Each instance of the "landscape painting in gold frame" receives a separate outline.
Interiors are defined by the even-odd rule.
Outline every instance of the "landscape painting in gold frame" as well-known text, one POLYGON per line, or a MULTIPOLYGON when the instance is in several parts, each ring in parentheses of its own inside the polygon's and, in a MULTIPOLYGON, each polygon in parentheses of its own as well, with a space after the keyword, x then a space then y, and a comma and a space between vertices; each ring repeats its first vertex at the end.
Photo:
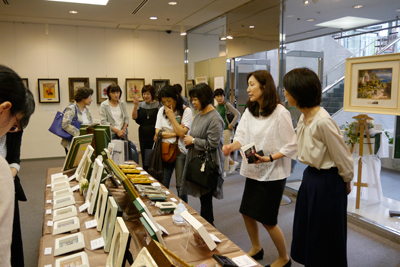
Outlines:
POLYGON ((400 96, 399 92, 400 62, 400 53, 388 54, 354 58, 346 58, 344 97, 344 111, 393 115, 400 116, 400 96))

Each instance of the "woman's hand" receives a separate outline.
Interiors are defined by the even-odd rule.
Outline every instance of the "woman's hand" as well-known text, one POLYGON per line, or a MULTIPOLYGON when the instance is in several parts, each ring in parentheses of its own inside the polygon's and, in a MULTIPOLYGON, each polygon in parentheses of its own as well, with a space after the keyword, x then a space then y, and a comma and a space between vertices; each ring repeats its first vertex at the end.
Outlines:
POLYGON ((194 139, 193 137, 189 135, 185 135, 183 139, 185 144, 185 146, 189 146, 192 145, 193 139, 194 139))
POLYGON ((225 145, 222 147, 222 151, 224 155, 225 156, 229 156, 232 151, 232 149, 230 145, 225 145))
POLYGON ((264 157, 259 155, 255 153, 254 155, 259 159, 255 162, 250 164, 254 164, 266 162, 270 162, 270 160, 269 156, 265 157, 264 155, 264 157))
POLYGON ((137 95, 136 94, 133 98, 133 102, 135 106, 138 106, 139 104, 139 96, 137 95))
POLYGON ((348 196, 351 192, 351 182, 346 182, 347 192, 347 194, 348 196))
POLYGON ((229 130, 233 130, 233 126, 230 124, 229 123, 228 128, 229 130))
POLYGON ((118 137, 123 138, 125 137, 126 133, 126 131, 121 129, 122 130, 118 130, 117 133, 118 137))
POLYGON ((164 106, 166 116, 171 120, 173 119, 171 118, 175 118, 174 115, 174 113, 172 109, 167 106, 164 106))

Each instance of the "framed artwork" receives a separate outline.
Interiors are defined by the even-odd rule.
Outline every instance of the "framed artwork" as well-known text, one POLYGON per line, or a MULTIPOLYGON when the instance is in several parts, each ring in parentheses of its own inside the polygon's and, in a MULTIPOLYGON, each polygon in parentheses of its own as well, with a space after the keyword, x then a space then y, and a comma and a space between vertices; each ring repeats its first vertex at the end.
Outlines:
POLYGON ((84 237, 82 233, 77 233, 69 235, 59 238, 55 239, 55 243, 54 256, 57 256, 74 251, 85 248, 85 246, 84 237))
POLYGON ((89 87, 89 78, 68 78, 69 90, 69 98, 70 102, 72 102, 74 101, 74 97, 77 90, 82 87, 89 87))
POLYGON ((101 231, 102 230, 104 218, 106 207, 108 196, 108 191, 105 185, 103 184, 101 184, 99 190, 98 198, 97 202, 97 206, 95 216, 95 218, 97 222, 97 231, 101 231))
POLYGON ((152 82, 152 84, 155 89, 156 93, 156 97, 158 96, 158 92, 162 89, 161 88, 167 85, 170 85, 170 80, 168 79, 153 79, 152 82))
MULTIPOLYGON (((88 145, 78 165, 73 176, 79 183, 84 177, 86 173, 87 175, 87 165, 91 163, 91 159, 90 159, 94 151, 94 148, 90 145, 88 145)), ((70 177, 71 181, 73 179, 72 176, 70 177)))
POLYGON ((190 89, 194 86, 194 80, 192 79, 188 80, 186 80, 185 85, 186 93, 186 97, 189 97, 189 93, 190 89))
POLYGON ((68 179, 64 179, 63 181, 57 182, 51 184, 51 190, 52 192, 67 188, 70 188, 70 185, 68 179))
POLYGON ((107 258, 106 266, 115 267, 120 267, 125 266, 125 253, 130 242, 129 241, 130 234, 128 229, 122 217, 117 217, 115 224, 114 233, 110 250, 109 254, 107 258))
POLYGON ((159 266, 155 261, 151 255, 146 247, 143 247, 140 251, 138 255, 136 257, 132 266, 130 267, 138 267, 145 266, 152 267, 159 266))
POLYGON ((88 214, 93 215, 96 202, 100 184, 104 167, 102 163, 99 158, 96 158, 94 163, 93 170, 91 175, 90 182, 87 193, 86 198, 86 203, 89 203, 88 212, 88 214))
POLYGON ((22 78, 22 81, 26 88, 29 89, 29 85, 28 78, 22 78))
POLYGON ((143 101, 142 92, 142 88, 144 87, 145 83, 145 79, 137 78, 127 78, 126 81, 125 86, 126 84, 126 102, 133 102, 133 99, 135 95, 138 95, 139 97, 139 101, 143 101))
POLYGON ((75 206, 73 205, 71 205, 66 207, 54 210, 53 211, 53 221, 57 221, 65 219, 72 217, 77 216, 77 210, 75 206))
POLYGON ((400 76, 400 54, 385 54, 383 55, 354 58, 346 58, 344 97, 344 105, 343 110, 345 111, 394 115, 400 116, 399 78, 400 76))
POLYGON ((53 200, 62 197, 69 195, 73 195, 73 193, 72 188, 66 188, 64 189, 58 190, 53 192, 53 200))
POLYGON ((61 267, 80 266, 89 266, 89 262, 87 254, 84 252, 79 252, 81 253, 76 253, 72 255, 67 256, 62 258, 56 259, 55 264, 56 267, 61 267))
POLYGON ((38 79, 38 89, 39 103, 60 103, 60 96, 59 79, 38 79))
POLYGON ((73 195, 69 195, 67 196, 53 200, 53 209, 57 209, 72 205, 76 204, 75 203, 75 199, 73 195))
POLYGON ((196 77, 195 79, 195 83, 196 85, 202 83, 208 84, 208 80, 207 76, 202 76, 200 77, 196 77))
POLYGON ((63 233, 68 232, 75 230, 80 229, 80 222, 78 217, 73 217, 71 218, 70 218, 54 222, 53 227, 53 231, 52 235, 55 235, 63 233))
POLYGON ((108 99, 107 92, 107 87, 111 84, 119 85, 118 84, 118 79, 116 78, 96 78, 97 99, 97 101, 98 105, 99 104, 104 101, 108 99))
POLYGON ((92 143, 93 135, 94 134, 90 134, 86 135, 82 135, 73 137, 72 142, 71 140, 70 148, 66 157, 63 167, 62 171, 66 171, 74 168, 78 166, 88 146, 92 143))
POLYGON ((68 177, 67 175, 63 175, 61 176, 51 177, 51 184, 62 182, 64 181, 68 181, 68 177))
POLYGON ((118 206, 116 202, 113 197, 108 197, 106 212, 105 216, 101 233, 101 235, 103 238, 105 244, 104 247, 104 252, 109 252, 110 250, 115 223, 117 216, 118 210, 118 206))

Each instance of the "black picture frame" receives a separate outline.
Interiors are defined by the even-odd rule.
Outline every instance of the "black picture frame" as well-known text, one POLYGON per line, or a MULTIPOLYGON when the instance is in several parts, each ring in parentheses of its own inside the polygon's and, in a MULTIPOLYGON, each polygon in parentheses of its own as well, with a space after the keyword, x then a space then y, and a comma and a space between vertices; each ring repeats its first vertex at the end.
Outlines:
POLYGON ((76 92, 78 88, 83 87, 89 87, 89 78, 78 78, 72 77, 74 78, 68 78, 69 90, 69 101, 72 102, 74 101, 74 97, 76 92))

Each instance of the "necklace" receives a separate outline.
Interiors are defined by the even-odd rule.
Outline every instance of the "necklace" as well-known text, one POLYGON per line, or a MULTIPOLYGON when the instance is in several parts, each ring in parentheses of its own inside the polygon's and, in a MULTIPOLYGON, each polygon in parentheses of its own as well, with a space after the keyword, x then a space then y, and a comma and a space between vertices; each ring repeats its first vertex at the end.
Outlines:
POLYGON ((149 119, 149 109, 146 108, 145 110, 147 115, 147 119, 149 119))

